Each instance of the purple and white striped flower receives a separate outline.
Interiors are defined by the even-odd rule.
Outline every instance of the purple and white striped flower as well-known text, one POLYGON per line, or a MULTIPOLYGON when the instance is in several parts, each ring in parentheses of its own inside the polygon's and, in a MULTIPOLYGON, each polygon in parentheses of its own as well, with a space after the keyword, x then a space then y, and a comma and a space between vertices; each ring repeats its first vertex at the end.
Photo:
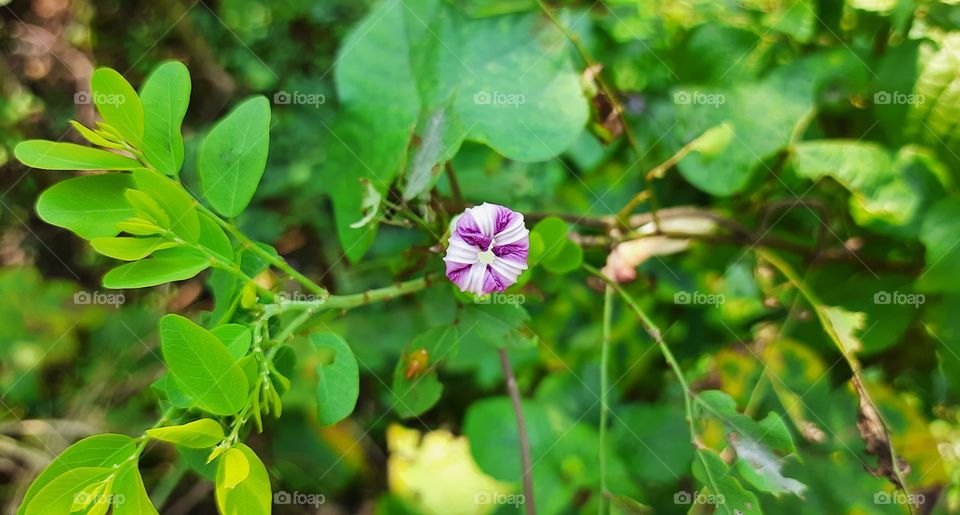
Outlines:
POLYGON ((463 291, 481 295, 503 291, 516 282, 520 274, 526 269, 529 247, 529 230, 525 227, 523 215, 500 205, 485 203, 465 210, 456 222, 444 259, 446 266, 446 276, 463 291))

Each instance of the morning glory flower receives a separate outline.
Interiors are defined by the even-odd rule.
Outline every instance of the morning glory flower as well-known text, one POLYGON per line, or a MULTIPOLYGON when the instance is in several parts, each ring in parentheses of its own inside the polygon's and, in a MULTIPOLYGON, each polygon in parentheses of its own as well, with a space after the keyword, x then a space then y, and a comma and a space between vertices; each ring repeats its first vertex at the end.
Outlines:
POLYGON ((479 295, 502 291, 516 283, 519 276, 527 267, 529 244, 529 230, 525 227, 523 215, 500 205, 485 203, 468 209, 456 220, 444 260, 446 265, 446 276, 464 292, 470 292, 479 295))

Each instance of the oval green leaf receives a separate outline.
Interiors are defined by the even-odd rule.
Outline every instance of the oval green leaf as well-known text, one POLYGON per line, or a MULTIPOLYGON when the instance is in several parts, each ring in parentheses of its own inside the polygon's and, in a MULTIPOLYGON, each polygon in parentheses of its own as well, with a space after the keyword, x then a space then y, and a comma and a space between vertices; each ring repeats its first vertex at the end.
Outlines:
POLYGON ((22 515, 31 501, 47 484, 71 470, 83 467, 102 468, 111 468, 123 462, 135 452, 135 443, 133 439, 125 435, 115 434, 98 434, 78 441, 70 446, 51 462, 33 482, 27 491, 17 513, 22 515))
POLYGON ((146 433, 148 437, 192 448, 207 448, 215 446, 222 441, 225 437, 222 427, 216 420, 204 418, 186 424, 149 429, 146 433))
POLYGON ((209 267, 211 263, 208 257, 193 250, 182 248, 174 248, 155 252, 151 258, 124 264, 108 271, 104 276, 102 282, 105 287, 113 289, 138 288, 149 287, 172 282, 190 279, 209 267))
POLYGON ((58 183, 43 192, 38 199, 36 209, 39 217, 48 223, 71 230, 79 236, 86 239, 115 236, 119 231, 117 224, 135 215, 135 210, 125 198, 124 192, 134 185, 129 175, 118 174, 105 174, 75 177, 58 183))
POLYGON ((231 217, 239 215, 248 205, 256 190, 265 168, 269 144, 270 114, 269 102, 265 97, 257 96, 242 103, 214 126, 203 142, 199 164, 199 171, 204 197, 221 214, 231 217))
POLYGON ((220 340, 207 330, 184 317, 171 314, 162 318, 160 324, 162 352, 171 374, 184 392, 194 401, 199 408, 217 415, 231 415, 237 413, 246 403, 249 387, 246 377, 220 340))
POLYGON ((262 462, 250 448, 241 443, 228 450, 241 453, 246 460, 248 468, 247 473, 244 478, 231 487, 227 487, 231 479, 235 479, 237 471, 229 471, 232 477, 228 479, 228 467, 238 460, 226 460, 226 454, 221 459, 217 472, 215 496, 220 513, 231 515, 266 515, 271 513, 272 501, 272 494, 269 476, 262 462))
POLYGON ((175 244, 162 238, 156 237, 147 237, 143 238, 131 237, 103 237, 91 239, 91 246, 98 252, 108 257, 126 261, 134 261, 142 259, 150 255, 156 251, 161 250, 175 246, 175 244))
POLYGON ((327 356, 317 367, 318 382, 317 389, 317 406, 319 422, 328 425, 338 422, 353 412, 359 395, 359 370, 356 358, 346 342, 339 336, 333 333, 313 333, 309 338, 315 349, 327 356))
POLYGON ((189 103, 191 88, 189 72, 183 64, 173 61, 161 64, 149 75, 141 90, 141 99, 145 118, 144 123, 143 149, 148 161, 159 170, 168 175, 178 175, 184 159, 184 151, 181 125, 189 103))
POLYGON ((97 68, 91 76, 91 88, 92 98, 102 118, 110 125, 115 128, 121 136, 135 147, 141 146, 144 132, 144 113, 141 101, 135 90, 120 73, 110 68, 97 68))
POLYGON ((132 170, 143 167, 139 162, 131 158, 115 153, 71 143, 54 142, 45 140, 28 140, 20 143, 15 147, 14 153, 18 160, 29 167, 46 170, 132 170))

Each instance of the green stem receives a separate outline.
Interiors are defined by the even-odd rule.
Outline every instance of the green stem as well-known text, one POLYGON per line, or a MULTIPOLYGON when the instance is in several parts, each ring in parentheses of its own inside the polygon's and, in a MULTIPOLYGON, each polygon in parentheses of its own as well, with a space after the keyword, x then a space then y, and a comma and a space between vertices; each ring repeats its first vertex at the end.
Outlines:
POLYGON ((303 311, 294 319, 288 324, 284 328, 276 337, 276 341, 283 342, 292 336, 299 327, 303 324, 315 313, 316 309, 308 309, 303 311))
POLYGON ((643 310, 639 306, 632 296, 627 293, 619 284, 611 280, 593 266, 584 263, 584 268, 589 272, 599 277, 607 283, 607 292, 615 291, 619 294, 638 317, 644 329, 656 343, 679 383, 684 393, 684 399, 686 414, 686 419, 690 432, 691 443, 697 448, 692 402, 696 396, 689 387, 679 363, 663 339, 661 331, 643 310))
POLYGON ((207 256, 211 261, 212 266, 226 271, 234 275, 243 281, 254 285, 258 294, 271 303, 274 299, 274 293, 257 284, 253 279, 243 272, 240 266, 236 263, 232 261, 225 261, 217 254, 211 251, 205 246, 195 243, 189 242, 178 237, 168 231, 163 236, 179 245, 193 249, 207 256))
POLYGON ((609 409, 609 398, 608 394, 609 384, 609 351, 611 340, 611 329, 613 298, 614 289, 609 284, 605 290, 602 325, 603 331, 601 348, 600 381, 600 404, 601 402, 599 433, 599 461, 601 494, 598 501, 598 513, 603 515, 609 511, 607 496, 606 437, 609 409))
POLYGON ((422 277, 410 280, 386 287, 368 290, 362 293, 343 295, 331 295, 324 298, 308 301, 292 301, 275 304, 264 305, 265 316, 274 316, 282 313, 296 311, 310 311, 315 312, 339 309, 345 310, 377 302, 385 301, 422 290, 429 286, 433 277, 430 273, 422 277))
MULTIPOLYGON (((138 459, 149 441, 149 439, 145 432, 138 439, 138 444, 134 452, 129 459, 134 460, 138 459)), ((162 416, 150 429, 162 427, 171 419, 176 411, 177 408, 169 407, 162 416)))
MULTIPOLYGON (((672 168, 681 160, 692 151, 698 142, 699 138, 695 138, 683 146, 674 154, 666 160, 649 170, 644 176, 649 181, 657 177, 657 179, 662 178, 665 172, 672 168)), ((648 182, 647 189, 636 194, 617 214, 617 220, 628 220, 634 208, 645 200, 649 200, 653 201, 651 187, 648 182)), ((660 230, 659 224, 655 224, 658 234, 660 230)))
POLYGON ((282 258, 274 255, 267 251, 240 231, 237 227, 221 218, 211 210, 202 204, 198 203, 197 208, 212 219, 226 231, 240 242, 247 248, 262 259, 275 268, 283 272, 309 290, 320 297, 324 298, 329 295, 328 291, 314 282, 292 267, 282 258))

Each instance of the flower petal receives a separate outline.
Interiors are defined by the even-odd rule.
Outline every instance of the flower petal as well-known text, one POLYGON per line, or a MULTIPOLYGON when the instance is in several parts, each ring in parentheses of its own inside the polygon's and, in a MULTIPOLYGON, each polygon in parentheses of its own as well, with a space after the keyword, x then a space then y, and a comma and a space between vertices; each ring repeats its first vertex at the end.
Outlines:
POLYGON ((504 289, 516 283, 520 274, 527 268, 526 264, 519 265, 515 262, 509 261, 497 257, 491 265, 492 271, 496 272, 502 279, 502 283, 504 284, 504 289))
POLYGON ((498 229, 493 237, 496 245, 506 245, 515 243, 520 241, 524 241, 528 240, 529 230, 525 227, 523 215, 513 212, 506 208, 502 208, 507 214, 502 217, 498 224, 498 229))
POLYGON ((461 291, 465 291, 468 285, 467 281, 472 264, 467 264, 448 261, 446 263, 446 277, 452 282, 459 287, 461 291))
POLYGON ((443 259, 447 262, 454 262, 466 264, 473 264, 478 262, 477 255, 482 249, 469 243, 460 235, 455 233, 449 237, 447 252, 443 259))
POLYGON ((529 240, 527 239, 508 245, 496 245, 493 250, 494 255, 501 259, 511 261, 525 269, 527 268, 527 262, 529 250, 529 240))
POLYGON ((480 222, 481 220, 485 221, 485 213, 478 211, 479 207, 467 209, 457 220, 455 234, 462 238, 466 243, 476 246, 481 250, 485 250, 489 247, 492 236, 492 232, 484 232, 483 228, 480 222))
POLYGON ((511 281, 497 273, 493 266, 488 266, 485 275, 482 294, 487 294, 495 292, 501 292, 514 283, 516 280, 511 281))

